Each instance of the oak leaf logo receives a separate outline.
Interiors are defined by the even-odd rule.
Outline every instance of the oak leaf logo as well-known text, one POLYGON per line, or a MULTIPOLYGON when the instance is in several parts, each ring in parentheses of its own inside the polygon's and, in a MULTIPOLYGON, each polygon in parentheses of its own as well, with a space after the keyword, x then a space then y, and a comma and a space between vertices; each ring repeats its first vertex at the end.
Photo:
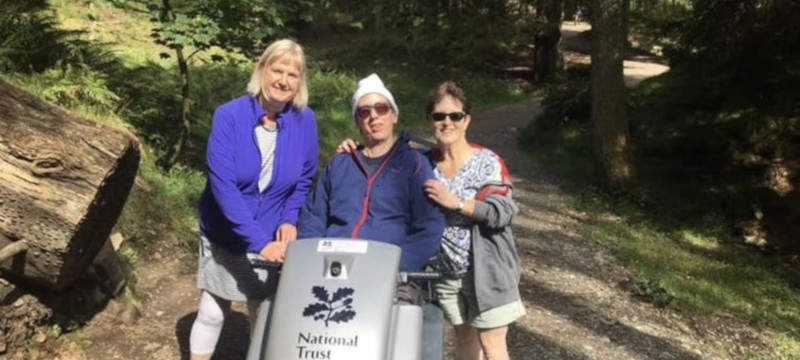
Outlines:
POLYGON ((319 302, 308 305, 303 311, 303 317, 312 317, 316 321, 323 321, 328 328, 330 322, 342 323, 352 320, 356 314, 352 307, 354 289, 348 287, 338 288, 330 297, 328 290, 322 286, 314 286, 311 291, 314 296, 319 302))

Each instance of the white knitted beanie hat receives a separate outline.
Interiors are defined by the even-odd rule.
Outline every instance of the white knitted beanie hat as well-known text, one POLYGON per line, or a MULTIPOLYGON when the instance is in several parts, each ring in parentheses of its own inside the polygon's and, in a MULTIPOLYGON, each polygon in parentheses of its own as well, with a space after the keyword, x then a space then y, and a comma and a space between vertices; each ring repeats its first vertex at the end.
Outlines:
POLYGON ((352 99, 352 115, 355 116, 358 100, 365 95, 373 93, 384 96, 389 102, 396 115, 399 115, 399 110, 392 95, 381 80, 378 75, 373 73, 359 81, 355 92, 352 99))

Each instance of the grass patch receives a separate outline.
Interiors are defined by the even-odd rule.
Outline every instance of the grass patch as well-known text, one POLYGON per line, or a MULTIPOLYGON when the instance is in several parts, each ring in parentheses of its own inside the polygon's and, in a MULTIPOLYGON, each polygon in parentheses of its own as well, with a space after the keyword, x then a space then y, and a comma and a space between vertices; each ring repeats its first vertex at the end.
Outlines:
POLYGON ((142 12, 126 11, 115 6, 109 1, 96 1, 50 0, 50 5, 56 15, 60 27, 67 30, 81 31, 84 40, 105 44, 109 50, 120 56, 129 66, 145 64, 149 61, 167 63, 175 60, 161 60, 158 55, 163 52, 171 53, 170 49, 165 46, 155 44, 149 36, 153 28, 149 14, 142 12))
POLYGON ((136 251, 148 252, 155 245, 170 247, 176 246, 190 252, 196 250, 196 243, 198 235, 197 226, 197 206, 205 184, 205 177, 202 172, 176 166, 168 172, 161 171, 151 159, 145 159, 140 166, 140 176, 130 195, 116 226, 117 230, 130 240, 136 251))

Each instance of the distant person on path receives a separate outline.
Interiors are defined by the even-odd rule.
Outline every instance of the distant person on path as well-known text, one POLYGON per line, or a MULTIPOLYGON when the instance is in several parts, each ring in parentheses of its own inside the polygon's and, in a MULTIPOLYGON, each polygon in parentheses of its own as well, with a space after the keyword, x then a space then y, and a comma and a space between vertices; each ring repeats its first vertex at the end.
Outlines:
POLYGON ((577 26, 578 22, 581 20, 582 16, 582 9, 580 5, 577 5, 573 16, 573 25, 577 26))
POLYGON ((221 105, 215 110, 207 147, 207 184, 200 201, 200 248, 197 285, 202 290, 197 317, 191 330, 190 343, 191 359, 210 359, 216 347, 226 314, 230 309, 231 301, 247 302, 251 321, 260 302, 272 295, 277 278, 266 270, 251 267, 251 258, 281 263, 284 259, 287 243, 296 239, 299 211, 310 190, 318 159, 318 140, 315 114, 307 105, 306 61, 301 46, 290 40, 278 40, 268 46, 255 66, 245 95, 221 105))
MULTIPOLYGON (((456 328, 458 360, 476 360, 480 359, 499 360, 509 359, 506 338, 509 325, 526 313, 519 293, 520 261, 511 229, 511 221, 519 210, 512 198, 512 182, 503 160, 491 150, 469 143, 466 138, 466 132, 471 122, 471 104, 463 90, 453 82, 444 82, 434 88, 425 111, 438 146, 426 153, 434 167, 435 180, 425 182, 425 190, 429 197, 446 210, 447 225, 443 233, 440 254, 440 269, 445 278, 435 285, 440 304, 447 318, 456 328)), ((338 151, 352 151, 357 144, 348 138, 339 146, 338 151)))
MULTIPOLYGON (((336 154, 327 163, 312 194, 302 209, 299 225, 300 238, 336 237, 364 239, 394 244, 402 249, 400 270, 422 270, 439 249, 444 223, 444 215, 435 203, 428 199, 423 189, 425 182, 434 178, 430 165, 423 155, 409 147, 405 133, 396 139, 393 127, 398 123, 399 112, 393 96, 375 73, 359 81, 352 102, 353 109, 352 116, 361 135, 364 146, 347 154, 336 154)), ((403 289, 398 289, 399 301, 414 303, 415 292, 405 293, 403 289)))

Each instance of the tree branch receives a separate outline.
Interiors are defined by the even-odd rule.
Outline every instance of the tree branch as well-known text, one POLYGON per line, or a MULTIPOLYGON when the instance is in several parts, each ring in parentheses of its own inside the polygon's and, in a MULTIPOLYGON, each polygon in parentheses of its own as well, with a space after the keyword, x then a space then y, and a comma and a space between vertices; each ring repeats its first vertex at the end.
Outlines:
POLYGON ((203 50, 201 49, 197 49, 194 51, 186 57, 186 59, 187 61, 191 59, 194 55, 203 50))

